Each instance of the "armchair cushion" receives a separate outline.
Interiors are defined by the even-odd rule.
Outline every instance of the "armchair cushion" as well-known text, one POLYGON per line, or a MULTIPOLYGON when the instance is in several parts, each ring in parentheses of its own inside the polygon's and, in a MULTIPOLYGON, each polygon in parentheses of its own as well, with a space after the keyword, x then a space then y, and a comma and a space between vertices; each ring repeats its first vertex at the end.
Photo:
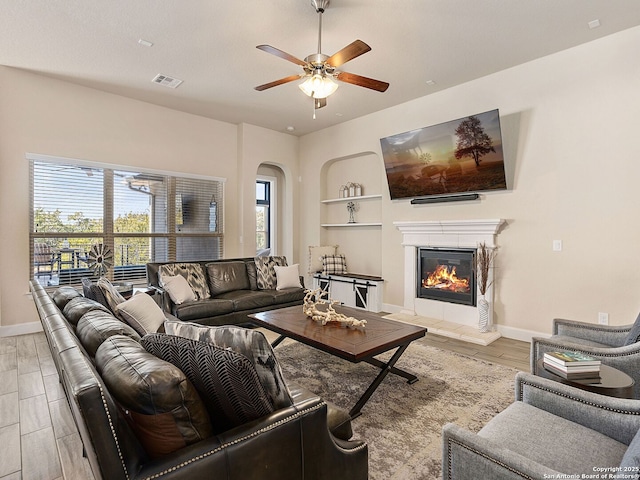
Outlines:
POLYGON ((167 334, 151 334, 145 336, 141 342, 142 346, 155 355, 175 365, 187 376, 204 399, 212 424, 214 433, 218 434, 271 413, 274 409, 262 386, 252 363, 244 356, 234 351, 216 347, 208 343, 167 334))
POLYGON ((528 458, 555 471, 577 474, 593 474, 593 465, 608 467, 618 466, 627 449, 626 445, 596 431, 522 402, 515 402, 495 417, 479 431, 478 435, 488 439, 503 447, 528 458))
POLYGON ((631 328, 624 342, 624 345, 630 345, 639 341, 640 341, 640 314, 639 314, 631 328))
POLYGON ((626 451, 620 464, 620 467, 625 468, 626 466, 630 470, 622 470, 625 471, 634 472, 638 473, 639 472, 638 468, 640 468, 640 430, 635 436, 626 451))

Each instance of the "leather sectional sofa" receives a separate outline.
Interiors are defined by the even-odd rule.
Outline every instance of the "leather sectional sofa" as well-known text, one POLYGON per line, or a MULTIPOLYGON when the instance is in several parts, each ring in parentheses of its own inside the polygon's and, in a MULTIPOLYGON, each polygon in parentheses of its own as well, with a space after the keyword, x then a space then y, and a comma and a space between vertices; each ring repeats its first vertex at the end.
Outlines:
MULTIPOLYGON (((158 368, 157 363, 161 361, 146 344, 161 346, 157 339, 170 343, 179 339, 205 351, 204 343, 166 334, 152 333, 142 336, 115 317, 103 305, 84 297, 70 287, 62 287, 50 296, 38 282, 31 281, 31 292, 68 402, 84 446, 85 454, 97 480, 171 479, 282 480, 307 480, 324 479, 365 480, 368 476, 367 446, 365 442, 350 439, 352 433, 348 416, 312 393, 293 385, 288 385, 290 404, 223 431, 213 431, 168 453, 152 454, 133 420, 132 409, 144 400, 156 380, 172 379, 171 375, 190 375, 183 369, 184 374, 173 364, 165 361, 166 367, 158 368), (129 368, 128 373, 147 371, 153 381, 137 381, 136 395, 122 384, 132 382, 123 369, 129 368)), ((184 380, 161 392, 184 402, 183 388, 188 381, 184 380)), ((216 355, 225 357, 231 354, 228 349, 215 347, 216 355)), ((175 417, 175 409, 162 414, 148 417, 166 419, 167 415, 175 417)), ((189 426, 206 413, 187 417, 189 426)), ((198 355, 190 355, 183 361, 198 361, 198 355)), ((181 347, 173 350, 174 354, 183 355, 181 347)), ((258 331, 238 328, 248 333, 258 331)))
MULTIPOLYGON (((256 266, 256 258, 242 258, 241 259, 183 262, 151 262, 146 264, 147 280, 148 286, 157 290, 162 297, 162 306, 165 311, 182 320, 208 325, 227 325, 231 324, 242 325, 247 323, 247 314, 302 304, 304 296, 304 278, 299 275, 300 287, 295 287, 278 289, 274 282, 265 284, 264 275, 260 276, 260 268, 256 266), (204 292, 195 300, 176 304, 162 285, 161 276, 167 271, 189 277, 189 282, 193 282, 195 290, 204 292)), ((258 257, 259 261, 264 258, 275 259, 276 263, 287 265, 283 257, 258 257)))

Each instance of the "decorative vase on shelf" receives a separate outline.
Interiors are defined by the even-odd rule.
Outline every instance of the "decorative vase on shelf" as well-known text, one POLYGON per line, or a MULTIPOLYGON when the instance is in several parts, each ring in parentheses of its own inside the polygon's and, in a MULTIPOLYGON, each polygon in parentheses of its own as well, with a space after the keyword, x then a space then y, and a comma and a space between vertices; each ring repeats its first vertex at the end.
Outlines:
POLYGON ((489 317, 490 306, 484 295, 481 295, 477 302, 479 318, 478 328, 481 333, 491 332, 491 323, 489 317))

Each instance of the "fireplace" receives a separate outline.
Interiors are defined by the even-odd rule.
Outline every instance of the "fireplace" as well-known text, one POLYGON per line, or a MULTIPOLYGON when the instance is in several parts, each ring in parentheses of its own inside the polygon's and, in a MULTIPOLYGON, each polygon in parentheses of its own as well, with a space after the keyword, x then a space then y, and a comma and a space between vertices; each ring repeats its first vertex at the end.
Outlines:
POLYGON ((465 305, 476 306, 476 277, 474 273, 475 257, 475 249, 470 249, 429 248, 423 247, 417 249, 417 298, 447 302, 465 305))
MULTIPOLYGON (((400 313, 407 314, 415 317, 415 323, 428 327, 430 332, 436 332, 440 328, 433 321, 458 325, 462 328, 471 327, 477 330, 478 320, 478 311, 475 299, 464 304, 432 299, 421 298, 417 287, 421 281, 421 272, 417 266, 418 252, 422 249, 432 249, 439 253, 443 251, 458 251, 473 252, 479 244, 484 243, 491 248, 496 248, 496 235, 506 222, 501 219, 480 219, 474 220, 409 221, 393 222, 402 234, 402 245, 404 249, 404 272, 403 307, 400 313)), ((495 283, 491 283, 484 297, 490 302, 490 318, 493 322, 493 312, 495 283)), ((456 265, 456 276, 460 277, 465 275, 462 269, 456 265)), ((491 268, 489 272, 489 281, 493 282, 495 269, 491 268)), ((456 332, 457 338, 465 338, 466 333, 456 332)), ((476 288, 470 288, 471 295, 479 295, 476 288)), ((476 276, 472 275, 469 280, 474 281, 476 276)), ((500 333, 492 332, 498 338, 500 333)))

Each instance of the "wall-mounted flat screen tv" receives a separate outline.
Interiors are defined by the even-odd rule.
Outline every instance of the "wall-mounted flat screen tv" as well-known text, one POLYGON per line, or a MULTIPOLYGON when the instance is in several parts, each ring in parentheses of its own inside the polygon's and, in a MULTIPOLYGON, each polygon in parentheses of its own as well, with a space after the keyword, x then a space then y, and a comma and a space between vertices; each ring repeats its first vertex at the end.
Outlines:
POLYGON ((391 199, 397 199, 449 195, 507 189, 506 183, 499 112, 498 109, 390 136, 380 140, 391 199))

